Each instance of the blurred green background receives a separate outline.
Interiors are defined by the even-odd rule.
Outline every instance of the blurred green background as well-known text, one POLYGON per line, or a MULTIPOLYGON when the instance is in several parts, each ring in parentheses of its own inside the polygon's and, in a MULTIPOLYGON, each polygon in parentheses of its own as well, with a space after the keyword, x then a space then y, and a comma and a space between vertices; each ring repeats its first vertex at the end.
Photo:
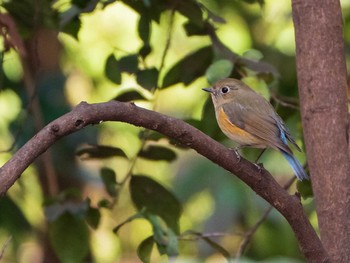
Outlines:
MULTIPOLYGON (((127 0, 121 1, 45 0, 1 1, 2 27, 2 60, 0 86, 0 163, 4 163, 45 124, 66 113, 80 102, 98 103, 112 100, 133 101, 139 106, 184 120, 231 148, 233 144, 218 129, 209 95, 201 90, 217 79, 230 76, 242 79, 271 102, 284 120, 299 145, 303 148, 302 128, 298 108, 294 34, 290 1, 239 1, 209 0, 195 1, 127 0), (16 30, 9 26, 9 21, 14 21, 16 30)), ((84 129, 57 142, 50 150, 45 159, 30 166, 16 183, 0 201, 0 262, 11 262, 140 262, 140 258, 154 262, 227 262, 228 257, 235 258, 245 234, 261 217, 269 205, 235 177, 196 153, 159 134, 126 124, 107 122, 84 129)), ((263 222, 240 258, 240 262, 304 262, 292 230, 279 213, 273 210, 263 222)), ((289 165, 278 152, 269 149, 260 160, 282 186, 294 175, 289 165)), ((313 225, 317 230, 317 221, 312 197, 302 201, 313 225)), ((342 0, 347 48, 350 38, 348 31, 350 4, 342 0)), ((253 162, 260 151, 245 148, 241 154, 253 162)), ((304 153, 295 153, 303 165, 306 161, 304 153)), ((295 193, 295 184, 289 191, 295 193)))

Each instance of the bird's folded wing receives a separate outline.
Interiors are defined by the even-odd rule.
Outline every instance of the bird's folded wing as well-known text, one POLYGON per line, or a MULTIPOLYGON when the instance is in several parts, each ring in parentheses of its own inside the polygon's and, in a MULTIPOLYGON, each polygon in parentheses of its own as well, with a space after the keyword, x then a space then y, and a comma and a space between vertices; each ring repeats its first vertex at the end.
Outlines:
POLYGON ((225 104, 223 108, 226 114, 229 118, 230 122, 254 136, 264 141, 266 145, 270 147, 275 149, 279 149, 289 153, 292 153, 288 145, 283 142, 280 136, 281 131, 278 126, 274 117, 269 114, 263 114, 257 109, 248 106, 244 106, 239 103, 232 103, 228 104, 225 104))

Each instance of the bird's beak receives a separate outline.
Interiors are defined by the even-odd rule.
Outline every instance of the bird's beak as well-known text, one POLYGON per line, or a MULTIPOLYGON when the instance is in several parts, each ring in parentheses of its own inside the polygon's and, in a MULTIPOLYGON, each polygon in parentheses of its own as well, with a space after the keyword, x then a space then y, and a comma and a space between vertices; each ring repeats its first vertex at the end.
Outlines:
POLYGON ((205 92, 213 93, 213 89, 211 88, 204 88, 201 90, 207 91, 205 92))

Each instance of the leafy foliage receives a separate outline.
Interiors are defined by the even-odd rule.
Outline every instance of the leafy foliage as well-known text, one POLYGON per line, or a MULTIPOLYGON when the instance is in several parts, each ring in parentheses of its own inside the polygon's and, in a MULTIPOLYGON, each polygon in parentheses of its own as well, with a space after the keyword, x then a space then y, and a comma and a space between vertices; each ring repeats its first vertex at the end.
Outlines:
POLYGON ((150 178, 146 176, 137 175, 133 175, 130 181, 130 185, 131 197, 135 206, 136 206, 139 211, 145 210, 148 215, 149 219, 152 223, 153 227, 159 229, 160 220, 152 215, 156 215, 162 218, 168 227, 170 227, 175 233, 179 233, 179 228, 178 223, 181 213, 181 206, 178 200, 165 188, 160 184, 150 178))
POLYGON ((144 218, 151 224, 153 235, 142 241, 138 248, 138 255, 142 262, 150 262, 150 257, 154 243, 156 245, 160 254, 164 254, 170 256, 174 256, 178 255, 178 244, 179 224, 179 220, 182 208, 180 203, 174 195, 160 184, 147 176, 139 175, 132 175, 130 182, 130 192, 132 200, 139 212, 133 215, 123 222, 115 227, 113 231, 116 233, 127 223, 131 222, 136 219, 144 218))
POLYGON ((110 80, 116 84, 121 84, 121 74, 118 60, 117 60, 113 54, 112 54, 106 59, 105 73, 109 80, 110 80))
POLYGON ((118 189, 117 191, 118 185, 116 179, 116 175, 114 171, 108 168, 102 168, 101 171, 101 177, 106 189, 106 190, 110 196, 115 197, 118 195, 118 189))
POLYGON ((155 68, 149 68, 151 69, 139 70, 137 73, 137 80, 138 84, 146 89, 151 90, 157 87, 158 77, 158 70, 155 68))
POLYGON ((208 81, 211 85, 218 81, 218 80, 226 78, 230 76, 234 66, 231 61, 223 59, 215 62, 209 66, 206 72, 206 77, 208 81))
POLYGON ((123 150, 117 147, 114 147, 102 145, 90 145, 82 147, 76 151, 76 155, 83 159, 92 159, 97 158, 97 159, 114 157, 116 156, 123 157, 127 158, 123 150))
POLYGON ((165 147, 153 145, 150 145, 139 153, 139 157, 145 158, 151 160, 157 160, 172 161, 176 159, 176 154, 170 149, 165 147))
POLYGON ((138 256, 143 263, 149 263, 151 258, 151 253, 154 245, 154 241, 153 236, 151 236, 142 241, 138 247, 137 252, 138 256))
POLYGON ((190 54, 175 64, 166 74, 164 78, 162 87, 165 88, 180 82, 184 83, 186 86, 192 82, 200 76, 202 76, 212 61, 213 57, 213 52, 212 47, 208 46, 200 49, 190 54))
POLYGON ((78 193, 74 191, 68 191, 56 200, 52 199, 45 207, 45 213, 49 223, 48 230, 49 237, 53 248, 56 254, 62 262, 80 262, 86 257, 90 249, 88 228, 85 221, 85 218, 89 218, 89 220, 93 225, 97 227, 99 220, 99 216, 95 213, 93 221, 92 218, 92 208, 89 207, 89 201, 76 200, 70 199, 78 193))
POLYGON ((122 57, 119 61, 120 65, 119 66, 121 71, 123 72, 127 72, 131 74, 132 73, 136 73, 138 69, 138 59, 137 55, 129 55, 122 57))
POLYGON ((138 91, 134 90, 129 90, 131 91, 127 91, 120 94, 116 97, 114 99, 122 102, 126 102, 140 100, 147 100, 145 96, 143 95, 138 91))
POLYGON ((297 187, 298 191, 304 199, 306 199, 312 197, 313 197, 313 193, 310 181, 305 181, 305 180, 301 182, 297 182, 297 187))
POLYGON ((30 231, 31 227, 30 224, 20 208, 13 200, 8 197, 4 197, 0 199, 0 209, 2 212, 0 215, 0 222, 1 226, 5 229, 9 229, 10 230, 12 235, 16 237, 16 236, 20 236, 25 234, 25 233, 30 231))
POLYGON ((85 223, 82 219, 75 215, 67 212, 61 215, 49 224, 49 234, 51 243, 53 247, 61 262, 81 262, 85 258, 88 253, 89 249, 89 242, 88 229, 85 223))

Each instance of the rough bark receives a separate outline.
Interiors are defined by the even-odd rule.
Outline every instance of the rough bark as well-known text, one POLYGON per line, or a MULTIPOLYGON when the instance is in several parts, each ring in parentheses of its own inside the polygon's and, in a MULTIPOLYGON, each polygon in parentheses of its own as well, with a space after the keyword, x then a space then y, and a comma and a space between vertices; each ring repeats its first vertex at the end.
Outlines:
POLYGON ((332 262, 350 262, 350 163, 348 133, 349 118, 348 113, 346 87, 346 69, 341 8, 339 1, 329 0, 322 1, 316 0, 303 1, 299 0, 292 0, 293 18, 295 29, 298 83, 301 103, 301 109, 308 160, 308 165, 310 170, 322 243, 329 254, 332 262))
POLYGON ((256 166, 242 158, 238 160, 235 153, 188 124, 180 120, 138 107, 131 103, 123 103, 115 101, 90 105, 83 102, 69 113, 50 123, 21 148, 14 155, 0 170, 0 195, 4 194, 15 182, 26 168, 41 154, 59 139, 71 133, 76 132, 88 125, 100 123, 104 121, 120 121, 154 130, 175 139, 180 143, 186 145, 236 175, 255 191, 259 195, 277 209, 287 220, 291 226, 299 242, 300 249, 309 262, 324 262, 328 261, 328 256, 305 214, 297 196, 290 196, 273 178, 265 169, 259 171, 256 166))

